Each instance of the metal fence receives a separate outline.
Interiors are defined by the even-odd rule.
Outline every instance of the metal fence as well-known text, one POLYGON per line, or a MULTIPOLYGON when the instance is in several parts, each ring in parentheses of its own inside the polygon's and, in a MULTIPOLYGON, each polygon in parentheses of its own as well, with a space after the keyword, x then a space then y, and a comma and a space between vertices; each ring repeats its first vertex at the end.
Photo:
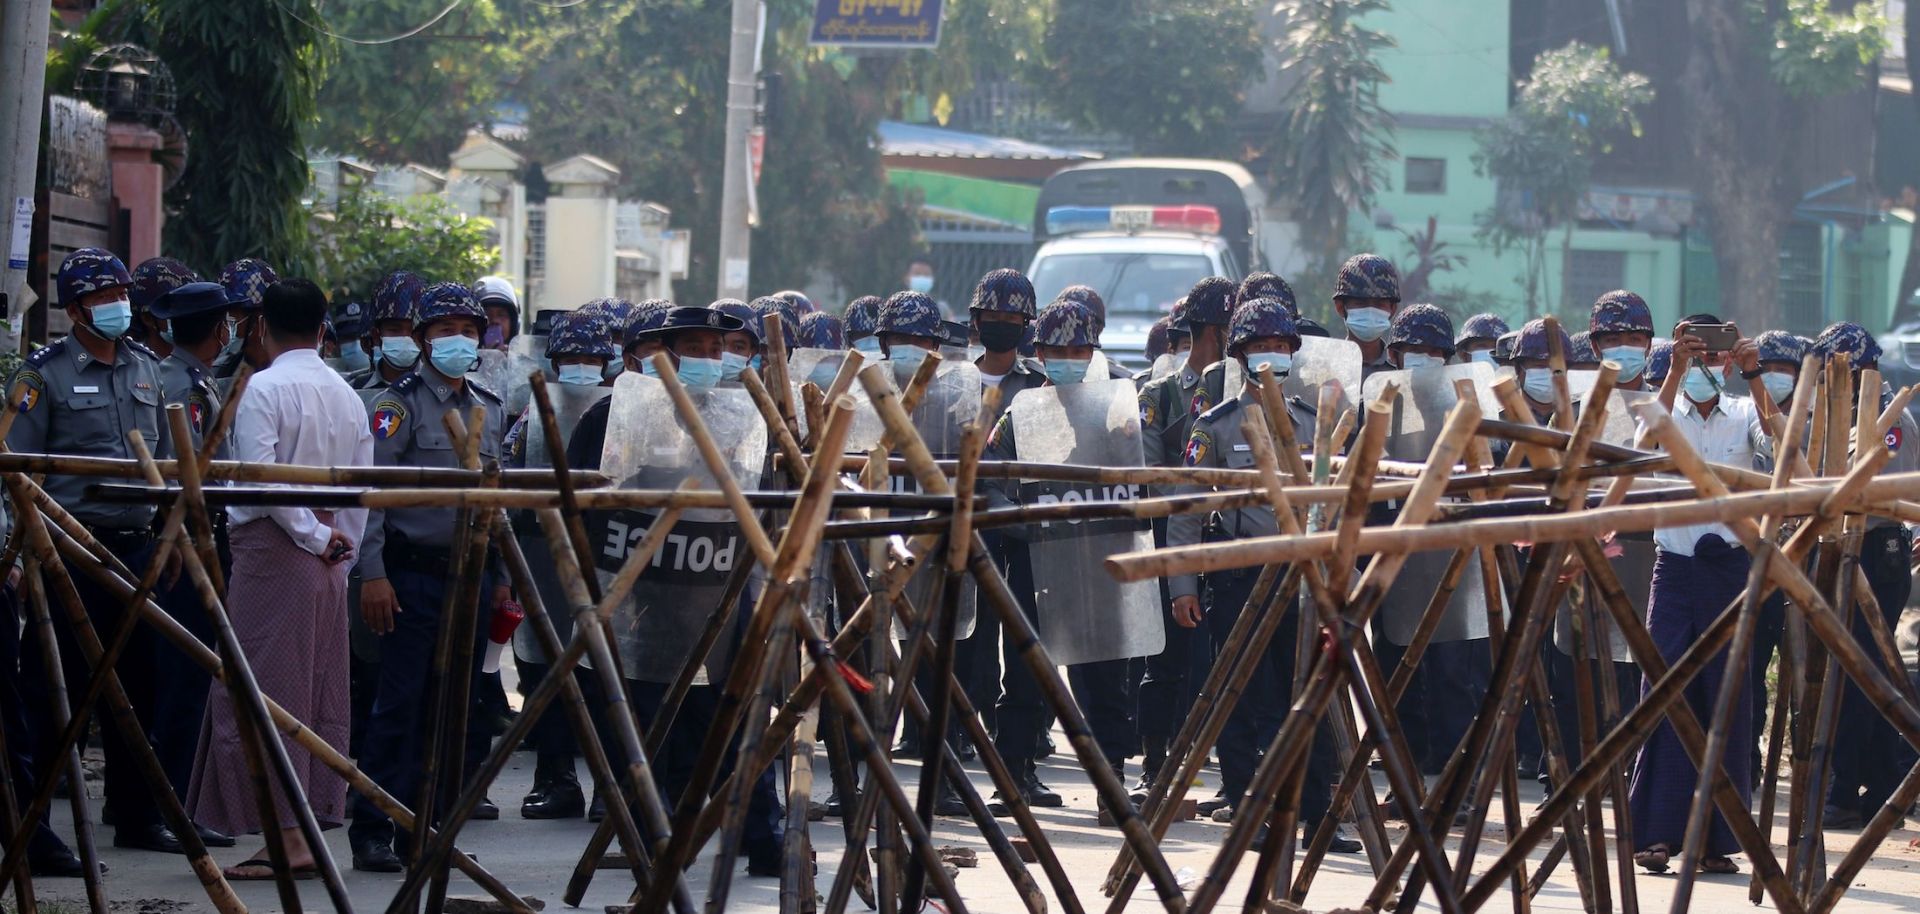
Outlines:
POLYGON ((991 270, 1006 267, 1025 270, 1030 262, 1035 248, 1030 231, 1023 228, 969 219, 927 215, 920 220, 922 233, 928 245, 935 275, 934 297, 948 304, 956 317, 966 308, 978 279, 991 270))

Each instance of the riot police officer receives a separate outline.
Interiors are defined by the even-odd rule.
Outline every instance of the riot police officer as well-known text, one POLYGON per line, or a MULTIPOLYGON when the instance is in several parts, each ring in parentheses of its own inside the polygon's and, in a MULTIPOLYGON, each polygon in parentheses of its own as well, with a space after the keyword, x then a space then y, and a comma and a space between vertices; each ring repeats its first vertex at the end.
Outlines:
POLYGON ((497 276, 485 276, 473 285, 473 294, 485 311, 487 326, 482 338, 483 347, 505 351, 520 329, 520 305, 518 292, 508 278, 497 276))
MULTIPOLYGON (((1133 692, 1128 674, 1132 653, 1123 642, 1118 650, 1082 655, 1083 661, 1068 660, 1063 654, 1088 646, 1049 642, 1067 668, 1072 690, 1107 763, 1119 777, 1123 775, 1125 759, 1136 752, 1137 734, 1134 724, 1133 692)), ((1034 338, 1048 386, 1078 389, 1087 382, 1131 379, 1092 377, 1090 371, 1098 341, 1098 320, 1093 310, 1072 299, 1062 298, 1042 309, 1034 323, 1034 338)), ((1011 528, 1012 547, 1029 552, 1029 575, 1036 577, 1032 590, 1052 593, 1052 603, 1037 606, 1043 638, 1057 615, 1066 623, 1057 630, 1076 631, 1071 624, 1096 611, 1104 614, 1103 625, 1111 629, 1125 623, 1114 615, 1122 609, 1114 602, 1098 597, 1092 607, 1055 587, 1040 585, 1033 567, 1033 550, 1054 547, 1049 553, 1058 565, 1084 565, 1088 557, 1082 549, 1060 545, 1084 539, 1076 529, 1064 534, 1029 528, 1011 528), (1046 542, 1032 544, 1043 535, 1046 542)), ((1008 403, 993 428, 984 459, 1006 461, 1020 459, 1021 451, 1016 436, 1019 416, 1033 394, 1025 394, 1008 403)), ((1018 501, 1024 487, 1008 479, 984 486, 993 507, 1008 507, 1018 501)), ((1114 450, 1094 446, 1075 452, 1113 457, 1113 451, 1132 449, 1137 460, 1138 443, 1128 434, 1114 450)), ((1141 628, 1161 626, 1157 598, 1138 604, 1147 616, 1141 628)), ((1087 431, 1087 442, 1109 438, 1105 426, 1087 431)), ((1098 569, 1083 567, 1070 570, 1092 575, 1098 569)), ((1108 397, 1096 388, 1086 388, 1100 398, 1108 397)), ((1122 392, 1132 394, 1131 384, 1121 384, 1122 392)), ((1104 406, 1094 411, 1104 418, 1108 411, 1104 406)), ((1055 582, 1061 568, 1053 568, 1055 582)))
POLYGON ((337 372, 350 383, 371 369, 371 354, 363 341, 371 324, 368 306, 359 300, 349 300, 339 306, 329 321, 338 341, 339 352, 335 364, 337 372))
MULTIPOLYGON (((1185 466, 1248 469, 1256 463, 1241 426, 1247 409, 1260 409, 1258 386, 1251 381, 1264 366, 1280 377, 1289 371, 1300 340, 1294 319, 1283 303, 1275 299, 1255 299, 1234 310, 1227 336, 1227 355, 1239 361, 1250 379, 1238 396, 1195 417, 1184 452, 1185 466)), ((1230 821, 1250 783, 1262 753, 1276 735, 1288 708, 1297 651, 1296 607, 1274 607, 1286 613, 1220 735, 1216 748, 1221 764, 1222 787, 1219 795, 1198 805, 1217 821, 1230 821)), ((1237 569, 1204 576, 1178 575, 1168 580, 1174 625, 1191 631, 1205 627, 1220 652, 1252 593, 1258 569, 1237 569)), ((1275 535, 1279 528, 1272 509, 1262 507, 1216 512, 1204 520, 1197 514, 1175 515, 1169 522, 1168 543, 1177 547, 1201 542, 1275 535)), ((1301 795, 1301 823, 1317 823, 1329 808, 1334 761, 1331 743, 1322 731, 1316 734, 1301 795)), ((1286 403, 1298 437, 1310 441, 1316 423, 1313 408, 1295 396, 1286 403)), ((1345 854, 1361 849, 1358 842, 1338 832, 1331 849, 1345 854)))
POLYGON ((198 281, 199 277, 189 268, 179 261, 169 257, 155 257, 144 261, 132 270, 132 285, 129 291, 129 299, 134 311, 134 324, 128 333, 163 359, 172 353, 173 342, 163 320, 152 313, 152 307, 159 297, 186 283, 198 281))
POLYGON ((845 335, 849 346, 860 351, 870 359, 880 358, 881 351, 878 340, 875 336, 879 306, 884 302, 876 295, 860 296, 848 304, 843 317, 845 335))
MULTIPOLYGON (((66 256, 55 280, 58 298, 73 326, 73 333, 31 354, 8 387, 18 414, 6 441, 12 451, 133 459, 126 433, 137 429, 157 457, 172 455, 163 415, 164 393, 158 358, 128 335, 134 317, 128 297, 131 278, 121 260, 105 250, 85 247, 66 256)), ((107 790, 112 807, 116 846, 179 853, 181 842, 161 821, 158 810, 117 727, 103 726, 107 790)), ((153 555, 153 506, 108 504, 85 497, 87 478, 50 474, 43 485, 47 492, 137 575, 153 555)), ((151 743, 160 748, 185 739, 185 754, 192 757, 198 722, 161 721, 156 714, 158 640, 150 628, 138 626, 115 669, 151 743)), ((118 630, 124 609, 120 599, 97 586, 89 575, 70 565, 73 581, 94 627, 104 633, 118 630)), ((59 626, 58 642, 69 695, 83 693, 90 668, 67 626, 59 626)), ((24 682, 46 682, 40 649, 30 647, 23 658, 24 682)), ((42 704, 34 703, 41 758, 50 757, 51 727, 42 704)))
MULTIPOLYGON (((719 387, 727 334, 746 331, 746 323, 720 309, 679 305, 659 314, 642 315, 627 331, 628 371, 638 368, 637 348, 652 344, 668 356, 685 386, 696 392, 719 387)), ((652 766, 668 804, 676 803, 690 781, 700 750, 718 709, 719 685, 698 685, 689 690, 652 766)), ((771 768, 757 773, 751 792, 742 838, 750 876, 778 876, 784 827, 781 805, 771 768)), ((569 466, 599 470, 609 432, 608 423, 612 401, 611 397, 586 412, 567 443, 569 466)), ((638 677, 639 671, 628 661, 622 647, 630 704, 642 728, 650 728, 668 690, 668 683, 638 677)), ((603 734, 602 738, 616 771, 627 766, 621 745, 603 734)), ((643 573, 637 586, 676 587, 662 573, 658 582, 650 571, 643 573)), ((587 521, 590 530, 607 527, 607 520, 590 512, 587 521)), ((714 647, 715 655, 731 656, 731 647, 723 643, 714 647)), ((735 617, 743 623, 751 609, 751 603, 735 617)), ((737 753, 730 749, 725 756, 730 767, 737 753)), ((691 609, 703 616, 711 606, 698 606, 691 609)), ((696 633, 677 632, 691 641, 696 633)), ((603 555, 598 559, 618 561, 618 557, 603 555)), ((737 640, 742 629, 735 627, 733 637, 737 640)), ((723 783, 725 771, 713 783, 723 783)))
MULTIPOLYGON (((1206 372, 1224 356, 1227 326, 1238 290, 1222 277, 1201 279, 1175 306, 1169 339, 1186 334, 1187 362, 1177 370, 1147 383, 1139 396, 1145 466, 1180 467, 1193 420, 1222 393, 1207 386, 1206 372)), ((1165 753, 1210 663, 1210 648, 1204 639, 1195 638, 1191 627, 1173 625, 1166 628, 1166 645, 1161 653, 1146 659, 1138 694, 1137 720, 1143 748, 1143 774, 1133 793, 1143 801, 1165 759, 1165 753)), ((1155 543, 1166 543, 1167 521, 1154 521, 1155 543)), ((1170 612, 1175 595, 1162 582, 1162 590, 1170 612)))
MULTIPOLYGON (((606 383, 605 367, 614 360, 615 348, 600 314, 584 311, 556 314, 549 329, 545 353, 561 387, 553 392, 552 401, 564 440, 571 429, 565 421, 584 412, 585 397, 574 399, 574 393, 584 388, 597 393, 606 383)), ((551 707, 534 725, 529 739, 536 751, 534 785, 521 804, 521 817, 529 819, 579 818, 586 812, 586 801, 575 770, 576 741, 566 716, 551 707)), ((506 467, 548 466, 552 461, 537 459, 546 444, 529 438, 544 435, 531 406, 516 419, 504 442, 506 467), (529 462, 530 447, 537 460, 529 462)), ((548 675, 551 660, 516 632, 515 643, 516 664, 521 689, 527 694, 548 675)), ((523 540, 539 540, 537 524, 532 517, 515 520, 523 540)), ((542 587, 542 605, 559 605, 561 590, 556 579, 542 587)), ((529 551, 529 567, 537 579, 552 568, 529 551)), ((556 614, 553 620, 563 641, 570 633, 570 620, 556 614)))
MULTIPOLYGON (((209 362, 225 345, 227 293, 218 283, 190 282, 160 296, 150 307, 151 317, 168 330, 173 342, 172 352, 159 365, 165 404, 184 407, 192 442, 197 450, 221 409, 223 398, 212 378, 209 362)), ((205 711, 210 675, 180 651, 162 650, 155 657, 160 680, 155 709, 162 719, 181 729, 181 738, 165 740, 156 749, 176 790, 184 796, 189 785, 197 746, 198 722, 205 711)), ((178 622, 204 643, 211 644, 215 635, 193 582, 183 575, 158 600, 178 622)), ((211 508, 217 537, 224 546, 225 511, 211 508)), ((224 439, 213 456, 228 460, 231 448, 224 439)))
POLYGON ((1461 362, 1481 361, 1490 364, 1495 363, 1494 350, 1499 338, 1509 332, 1510 328, 1505 320, 1491 313, 1480 313, 1469 318, 1463 324, 1455 340, 1455 347, 1461 362))
POLYGON ((416 306, 425 285, 418 275, 405 271, 394 271, 382 278, 373 295, 367 335, 363 341, 374 364, 369 371, 349 381, 357 388, 365 390, 386 388, 417 367, 421 353, 420 345, 414 338, 416 306))
POLYGON ((759 321, 762 337, 765 337, 765 319, 770 315, 779 315, 782 327, 782 340, 789 354, 797 347, 797 333, 801 316, 793 304, 786 299, 776 296, 764 296, 749 302, 749 307, 759 321))
POLYGON ((1647 390, 1646 367, 1649 362, 1655 333, 1650 308, 1641 295, 1625 290, 1616 290, 1602 295, 1591 308, 1589 330, 1592 349, 1597 351, 1598 359, 1615 362, 1621 369, 1616 384, 1619 390, 1647 390))
POLYGON ((808 316, 814 313, 820 313, 818 308, 804 293, 797 290, 785 290, 775 293, 772 297, 785 301, 790 310, 799 320, 803 320, 808 316))
POLYGON ((1364 374, 1394 367, 1382 339, 1390 328, 1393 315, 1400 301, 1398 272, 1391 262, 1378 254, 1362 253, 1351 256, 1341 267, 1337 277, 1333 299, 1336 310, 1345 323, 1347 337, 1361 347, 1364 374))
MULTIPOLYGON (((361 612, 372 632, 381 636, 379 680, 361 758, 361 767, 392 796, 417 797, 430 672, 454 556, 456 513, 451 507, 374 510, 369 515, 360 564, 363 580, 361 612)), ((414 336, 428 358, 373 401, 369 408, 377 465, 458 468, 459 447, 444 423, 446 413, 481 407, 485 421, 478 430, 482 459, 499 458, 504 421, 501 399, 467 377, 478 364, 479 341, 488 317, 466 286, 443 281, 422 290, 414 336)), ((402 864, 393 849, 394 825, 374 804, 355 794, 350 835, 354 868, 374 872, 396 872, 402 864)), ((480 592, 482 619, 511 596, 491 549, 480 592)), ((486 749, 487 734, 478 727, 467 728, 469 770, 476 769, 486 749)), ((485 627, 478 625, 472 675, 477 689, 485 627)))
MULTIPOLYGON (((1536 420, 1542 424, 1548 424, 1555 408, 1555 387, 1550 364, 1551 352, 1545 320, 1537 318, 1522 326, 1514 342, 1511 358, 1523 395, 1536 420)), ((1564 329, 1558 329, 1558 334, 1562 353, 1572 353, 1572 341, 1564 329)))
POLYGON ((232 377, 243 362, 257 367, 265 362, 264 352, 259 341, 258 327, 262 319, 262 299, 266 289, 278 280, 277 272, 268 264, 255 258, 243 258, 223 266, 218 281, 227 290, 231 304, 229 315, 234 322, 229 345, 212 363, 216 380, 232 377))
POLYGON ((797 332, 798 344, 801 348, 833 349, 837 350, 846 348, 842 319, 824 312, 814 311, 803 316, 797 332))
MULTIPOLYGON (((1851 680, 1847 679, 1840 719, 1846 722, 1834 731, 1833 768, 1823 820, 1827 828, 1857 829, 1886 803, 1914 763, 1913 750, 1851 680)), ((1912 590, 1913 531, 1892 517, 1870 515, 1858 558, 1889 632, 1896 626, 1912 590)), ((1892 399, 1891 389, 1861 390, 1861 370, 1877 367, 1882 353, 1873 336, 1857 323, 1842 321, 1826 327, 1813 344, 1813 351, 1829 362, 1842 353, 1850 357, 1857 409, 1876 416, 1892 399)), ((1920 470, 1920 432, 1910 411, 1904 409, 1881 444, 1894 454, 1883 472, 1900 473, 1920 470)), ((1870 657, 1879 659, 1865 615, 1855 615, 1852 624, 1854 637, 1870 657)), ((1908 670, 1884 670, 1893 679, 1905 678, 1908 670)))

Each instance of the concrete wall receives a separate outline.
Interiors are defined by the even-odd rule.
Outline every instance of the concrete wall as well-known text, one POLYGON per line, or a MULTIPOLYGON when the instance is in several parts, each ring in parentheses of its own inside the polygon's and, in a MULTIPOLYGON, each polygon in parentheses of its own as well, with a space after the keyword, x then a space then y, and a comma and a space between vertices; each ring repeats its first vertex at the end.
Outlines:
POLYGON ((614 295, 616 288, 616 263, 614 251, 616 201, 610 198, 550 196, 546 202, 545 272, 544 289, 539 307, 553 309, 573 309, 592 299, 614 295))

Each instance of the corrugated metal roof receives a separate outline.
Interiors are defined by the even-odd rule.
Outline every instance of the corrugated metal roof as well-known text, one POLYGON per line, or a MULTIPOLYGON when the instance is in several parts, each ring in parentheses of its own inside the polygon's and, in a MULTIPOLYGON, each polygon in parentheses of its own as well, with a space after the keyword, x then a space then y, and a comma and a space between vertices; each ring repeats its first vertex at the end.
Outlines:
POLYGON ((964 132, 931 126, 893 121, 882 121, 878 128, 884 156, 1020 160, 1084 161, 1102 158, 1099 153, 1086 150, 1071 150, 1015 139, 964 132))

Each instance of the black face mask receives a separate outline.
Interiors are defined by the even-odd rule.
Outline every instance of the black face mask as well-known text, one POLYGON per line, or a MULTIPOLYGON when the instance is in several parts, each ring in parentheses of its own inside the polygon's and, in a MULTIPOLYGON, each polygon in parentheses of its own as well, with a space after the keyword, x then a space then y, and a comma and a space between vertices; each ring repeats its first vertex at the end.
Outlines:
POLYGON ((1024 339, 1025 329, 1023 324, 996 321, 988 322, 979 323, 979 339, 981 344, 988 352, 1003 353, 1016 349, 1024 339))

